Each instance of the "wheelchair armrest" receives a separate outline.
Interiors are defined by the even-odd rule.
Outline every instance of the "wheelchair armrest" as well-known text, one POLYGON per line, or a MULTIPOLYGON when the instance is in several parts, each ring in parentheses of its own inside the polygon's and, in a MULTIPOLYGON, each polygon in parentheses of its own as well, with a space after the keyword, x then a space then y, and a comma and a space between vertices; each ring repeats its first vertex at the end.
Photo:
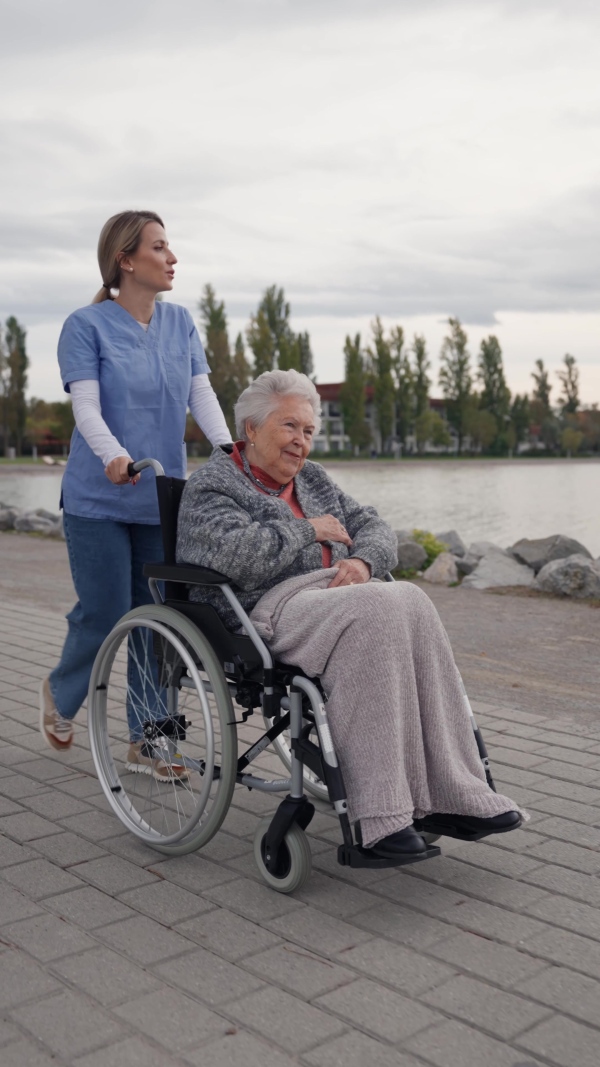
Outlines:
POLYGON ((143 567, 143 573, 145 577, 170 582, 183 583, 193 585, 221 585, 229 582, 228 578, 218 572, 202 567, 189 564, 182 564, 146 563, 143 567))

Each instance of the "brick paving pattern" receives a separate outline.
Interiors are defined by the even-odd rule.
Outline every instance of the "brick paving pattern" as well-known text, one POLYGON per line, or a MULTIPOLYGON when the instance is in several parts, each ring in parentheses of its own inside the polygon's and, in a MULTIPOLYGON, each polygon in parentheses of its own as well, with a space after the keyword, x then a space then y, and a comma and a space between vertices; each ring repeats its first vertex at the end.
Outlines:
MULTIPOLYGON (((294 897, 277 896, 260 881, 251 856, 255 824, 278 800, 238 788, 223 828, 202 852, 169 860, 129 835, 108 808, 94 775, 82 712, 72 751, 62 758, 44 746, 37 727, 39 682, 56 660, 66 630, 63 617, 27 606, 0 606, 0 1062, 3 1067, 191 1067, 363 1067, 597 1067, 600 1038, 600 723, 584 725, 481 702, 474 705, 489 747, 498 786, 528 808, 532 820, 520 831, 472 845, 443 840, 443 858, 395 871, 351 871, 337 866, 335 851, 340 829, 328 806, 321 804, 309 829, 314 875, 294 897)), ((242 739, 253 740, 263 724, 252 720, 241 730, 242 739)), ((263 766, 276 767, 268 754, 263 766)))

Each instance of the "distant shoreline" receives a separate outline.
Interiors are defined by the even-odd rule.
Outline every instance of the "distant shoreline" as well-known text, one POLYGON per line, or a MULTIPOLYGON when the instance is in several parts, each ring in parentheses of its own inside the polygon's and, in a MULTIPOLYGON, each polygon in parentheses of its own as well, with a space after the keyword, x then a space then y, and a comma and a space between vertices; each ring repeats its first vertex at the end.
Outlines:
MULTIPOLYGON (((343 458, 337 459, 330 457, 322 459, 316 454, 309 458, 327 467, 341 468, 351 466, 357 469, 367 469, 374 465, 396 468, 409 465, 436 466, 443 464, 454 468, 472 464, 493 466, 514 465, 522 466, 531 465, 535 466, 567 463, 571 464, 590 463, 600 463, 600 456, 578 456, 574 457, 558 456, 550 457, 546 456, 537 458, 528 456, 519 457, 457 456, 435 456, 394 458, 390 457, 364 458, 343 458)), ((39 463, 4 460, 0 458, 0 475, 5 474, 57 475, 65 472, 63 467, 46 465, 39 463)), ((188 460, 187 472, 191 473, 204 463, 208 457, 188 460)))

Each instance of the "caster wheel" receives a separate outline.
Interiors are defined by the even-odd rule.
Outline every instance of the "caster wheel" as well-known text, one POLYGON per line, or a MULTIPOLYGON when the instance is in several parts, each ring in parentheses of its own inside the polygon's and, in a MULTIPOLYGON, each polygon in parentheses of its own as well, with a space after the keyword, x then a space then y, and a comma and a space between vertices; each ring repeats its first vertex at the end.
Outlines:
POLYGON ((278 892, 287 894, 301 888, 309 878, 312 868, 312 856, 307 836, 298 825, 293 824, 285 837, 280 852, 279 868, 276 872, 268 870, 265 863, 265 846, 266 834, 271 823, 271 817, 266 817, 259 823, 254 840, 254 857, 262 878, 270 887, 278 892))

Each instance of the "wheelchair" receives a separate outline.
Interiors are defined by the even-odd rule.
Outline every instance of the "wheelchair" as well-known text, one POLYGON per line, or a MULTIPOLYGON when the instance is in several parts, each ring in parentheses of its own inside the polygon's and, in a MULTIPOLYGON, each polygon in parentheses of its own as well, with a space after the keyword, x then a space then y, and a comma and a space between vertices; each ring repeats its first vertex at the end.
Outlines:
MULTIPOLYGON (((341 825, 342 842, 337 849, 338 863, 355 868, 388 868, 438 857, 437 834, 422 830, 427 846, 426 852, 383 859, 362 846, 359 823, 350 824, 343 778, 328 724, 325 695, 319 682, 293 666, 275 662, 224 575, 206 568, 175 563, 178 512, 185 480, 166 477, 158 460, 144 459, 129 465, 130 476, 150 467, 155 473, 165 561, 144 565, 154 603, 130 611, 116 625, 100 647, 92 672, 88 696, 88 718, 91 752, 100 784, 113 811, 128 830, 158 852, 175 857, 202 848, 214 837, 227 815, 236 784, 252 790, 285 795, 272 815, 260 820, 254 839, 254 859, 264 881, 277 892, 290 893, 303 886, 311 873, 311 849, 305 832, 316 809, 307 796, 332 804, 341 825), (228 631, 213 606, 188 600, 189 586, 219 586, 232 607, 244 633, 228 631), (264 732, 239 755, 237 727, 256 712, 264 719, 264 732), (251 767, 270 746, 287 771, 284 778, 262 777, 251 767), (131 763, 126 756, 133 729, 145 762, 131 763), (157 775, 157 760, 164 776, 157 775)), ((465 695, 488 783, 494 789, 486 749, 465 695)))

